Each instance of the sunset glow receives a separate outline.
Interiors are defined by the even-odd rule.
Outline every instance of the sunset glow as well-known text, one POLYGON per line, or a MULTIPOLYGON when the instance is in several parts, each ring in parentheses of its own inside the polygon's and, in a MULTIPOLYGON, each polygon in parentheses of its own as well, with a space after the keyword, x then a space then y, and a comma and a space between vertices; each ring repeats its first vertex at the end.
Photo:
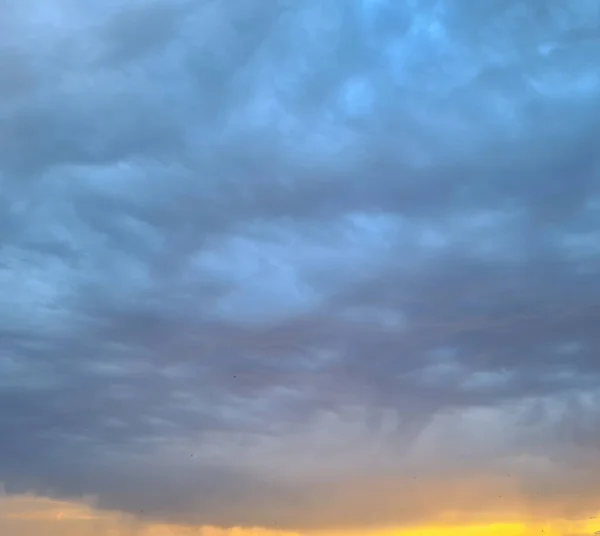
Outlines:
POLYGON ((591 536, 600 532, 600 6, 599 0, 0 0, 0 536, 591 536))

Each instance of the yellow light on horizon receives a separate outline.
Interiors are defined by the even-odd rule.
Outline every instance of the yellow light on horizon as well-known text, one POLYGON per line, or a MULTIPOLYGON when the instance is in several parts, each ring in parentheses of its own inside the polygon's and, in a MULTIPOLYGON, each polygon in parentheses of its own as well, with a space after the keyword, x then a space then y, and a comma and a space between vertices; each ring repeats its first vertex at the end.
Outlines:
POLYGON ((17 526, 23 535, 44 533, 50 536, 89 536, 93 534, 118 534, 130 536, 316 536, 543 536, 595 535, 600 529, 600 518, 589 514, 578 519, 556 518, 542 521, 511 519, 487 523, 481 518, 463 524, 454 516, 438 517, 438 524, 425 524, 408 528, 403 527, 371 529, 327 530, 304 532, 239 527, 228 529, 205 526, 182 526, 145 522, 117 512, 109 512, 95 509, 92 504, 76 503, 26 496, 3 499, 0 503, 0 533, 14 533, 17 526))

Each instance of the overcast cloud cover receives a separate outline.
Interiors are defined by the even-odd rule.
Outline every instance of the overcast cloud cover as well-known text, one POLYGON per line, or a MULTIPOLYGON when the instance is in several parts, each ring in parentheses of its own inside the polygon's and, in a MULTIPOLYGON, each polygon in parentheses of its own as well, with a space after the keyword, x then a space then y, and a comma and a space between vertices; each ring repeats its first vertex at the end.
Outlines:
POLYGON ((487 512, 582 514, 599 506, 600 476, 589 469, 600 461, 600 152, 600 5, 597 1, 319 0, 3 0, 0 6, 0 478, 9 493, 32 492, 56 498, 97 497, 100 506, 166 522, 303 529, 421 522, 449 509, 469 515, 484 503, 487 512))

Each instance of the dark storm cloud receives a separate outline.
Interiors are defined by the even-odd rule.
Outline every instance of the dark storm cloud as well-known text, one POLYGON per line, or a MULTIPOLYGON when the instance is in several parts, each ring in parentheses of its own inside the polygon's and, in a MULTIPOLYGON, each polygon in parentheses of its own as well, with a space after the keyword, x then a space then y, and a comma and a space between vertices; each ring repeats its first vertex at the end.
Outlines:
POLYGON ((351 496, 325 512, 319 502, 354 474, 399 469, 401 462, 391 455, 369 470, 360 469, 369 440, 392 450, 417 438, 440 416, 519 408, 514 438, 497 449, 533 449, 560 431, 550 450, 569 466, 572 442, 585 451, 597 445, 600 299, 600 181, 596 148, 600 133, 597 58, 600 47, 598 6, 593 2, 547 2, 540 8, 517 2, 480 2, 468 9, 455 1, 399 3, 382 1, 226 2, 39 2, 2 4, 0 54, 0 478, 10 489, 68 496, 97 494, 102 505, 162 518, 229 525, 282 523, 291 527, 341 524, 345 505, 355 505, 349 524, 369 523, 375 514, 389 522, 409 519, 384 500, 379 507, 351 496), (338 467, 330 458, 351 443, 356 451, 338 467), (292 456, 312 455, 301 481, 292 456), (323 415, 332 415, 341 435, 321 437, 331 424, 323 415))

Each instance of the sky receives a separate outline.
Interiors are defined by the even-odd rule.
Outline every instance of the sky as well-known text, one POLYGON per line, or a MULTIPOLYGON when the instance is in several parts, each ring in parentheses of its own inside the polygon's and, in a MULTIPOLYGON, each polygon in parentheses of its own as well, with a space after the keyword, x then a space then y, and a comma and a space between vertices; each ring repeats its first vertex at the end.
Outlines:
POLYGON ((416 536, 420 535, 581 536, 600 529, 600 272, 600 70, 600 5, 596 0, 528 2, 513 0, 0 0, 0 532, 16 536, 416 536))

